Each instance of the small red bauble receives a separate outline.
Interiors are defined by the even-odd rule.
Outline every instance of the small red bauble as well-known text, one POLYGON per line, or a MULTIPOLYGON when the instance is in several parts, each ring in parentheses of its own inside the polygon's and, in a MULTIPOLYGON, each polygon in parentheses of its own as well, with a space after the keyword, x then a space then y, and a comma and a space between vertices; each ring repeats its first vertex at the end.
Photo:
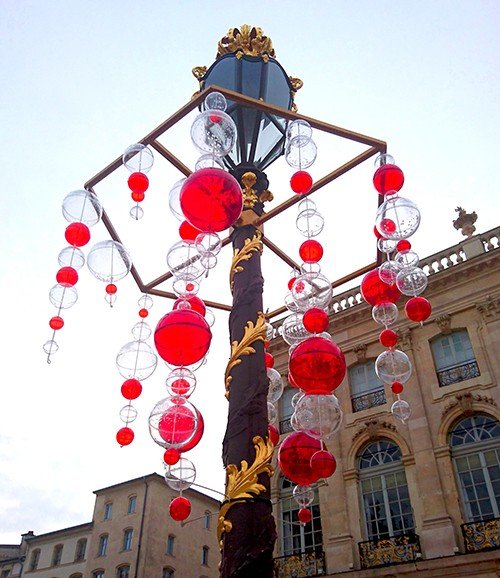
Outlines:
POLYGON ((133 201, 138 203, 143 201, 145 198, 145 193, 141 192, 134 192, 130 194, 133 201))
POLYGON ((379 239, 383 238, 381 234, 376 226, 374 226, 373 229, 373 231, 377 239, 379 239))
POLYGON ((179 379, 174 380, 171 385, 171 388, 174 394, 178 395, 183 396, 189 391, 191 387, 189 382, 183 378, 179 378, 179 379))
POLYGON ((327 312, 322 309, 318 308, 311 308, 304 313, 303 318, 303 324, 306 330, 311 333, 321 333, 327 330, 329 319, 327 312))
POLYGON ((401 394, 403 391, 403 385, 401 382, 395 381, 391 384, 391 389, 394 394, 401 394))
POLYGON ((138 313, 141 318, 146 318, 149 314, 148 310, 144 308, 141 308, 138 313))
POLYGON ((393 347, 397 344, 398 340, 398 336, 397 336, 396 332, 390 329, 385 329, 380 333, 379 337, 379 341, 383 346, 388 348, 393 347))
POLYGON ((307 193, 311 190, 313 182, 310 174, 306 171, 298 171, 293 174, 290 180, 290 185, 293 191, 298 194, 303 194, 307 193))
POLYGON ((149 185, 149 180, 146 174, 139 172, 134 172, 129 176, 128 181, 128 185, 130 190, 134 193, 144 193, 148 189, 149 185))
POLYGON ((179 234, 181 238, 185 241, 193 241, 203 232, 199 229, 193 226, 189 223, 187 221, 183 221, 179 227, 179 234))
POLYGON ((180 454, 178 450, 174 448, 168 448, 164 453, 163 457, 163 461, 168 465, 174 465, 178 462, 180 458, 180 454))
POLYGON ((117 431, 116 438, 119 445, 123 447, 131 444, 134 438, 134 433, 132 429, 128 427, 124 427, 117 431))
POLYGON ((388 235, 393 234, 396 230, 396 224, 393 220, 388 218, 385 218, 380 221, 379 229, 382 234, 388 235))
POLYGON ((300 508, 298 512, 298 518, 301 524, 307 524, 311 522, 312 518, 312 514, 310 509, 306 508, 300 508))
POLYGON ((318 480, 316 473, 312 469, 310 464, 311 458, 316 452, 321 450, 321 442, 313 438, 302 432, 293 432, 287 436, 281 444, 278 454, 278 463, 284 475, 295 484, 308 485, 318 480))
POLYGON ((325 450, 320 450, 312 455, 310 463, 313 471, 317 474, 318 478, 327 478, 331 476, 335 471, 337 466, 336 461, 334 457, 329 451, 325 450))
POLYGON ((203 301, 197 296, 193 295, 186 298, 187 299, 180 298, 175 301, 173 305, 173 309, 179 309, 181 304, 186 300, 191 307, 191 309, 197 312, 203 316, 205 316, 206 311, 206 307, 203 301))
POLYGON ((288 285, 288 289, 291 290, 296 280, 296 277, 292 277, 288 282, 287 287, 288 285))
POLYGON ((365 275, 362 280, 360 288, 363 299, 369 304, 373 306, 386 302, 396 303, 402 295, 395 284, 390 285, 382 281, 380 278, 378 269, 374 269, 365 275))
POLYGON ((398 242, 396 246, 397 251, 401 253, 408 252, 411 248, 411 244, 408 240, 404 239, 403 239, 399 241, 398 242))
POLYGON ((419 296, 412 298, 408 300, 405 306, 405 311, 407 318, 413 321, 418 322, 422 322, 426 320, 430 316, 432 309, 430 302, 426 298, 419 296))
POLYGON ((124 398, 128 400, 132 400, 137 399, 140 395, 142 391, 142 385, 140 381, 136 379, 132 378, 124 381, 121 387, 121 392, 124 398))
POLYGON ((117 286, 114 284, 111 283, 106 286, 105 290, 107 294, 112 295, 116 294, 117 290, 117 286))
POLYGON ((64 325, 64 320, 59 316, 55 316, 50 319, 49 324, 49 325, 53 330, 57 330, 61 329, 64 325))
POLYGON ((182 521, 186 520, 189 516, 191 512, 191 505, 190 501, 186 498, 182 496, 178 496, 171 501, 169 508, 169 512, 172 519, 176 521, 182 521))
POLYGON ((76 247, 80 247, 85 245, 89 242, 90 238, 90 231, 87 225, 83 223, 79 222, 74 222, 69 225, 65 230, 65 237, 68 243, 72 246, 76 247))
POLYGON ((279 442, 280 435, 278 430, 274 425, 270 424, 268 426, 268 435, 270 440, 273 445, 273 446, 277 446, 279 442))
POLYGON ((274 366, 274 359, 273 355, 266 351, 264 354, 264 359, 266 368, 273 368, 274 366))
POLYGON ((373 178, 373 183, 377 191, 381 194, 386 194, 392 191, 399 191, 402 187, 404 183, 404 175, 402 170, 397 166, 393 164, 386 164, 379 167, 375 172, 373 178))
POLYGON ((303 242, 299 249, 299 254, 302 260, 306 263, 315 263, 320 261, 323 255, 323 247, 317 240, 310 239, 303 242))
POLYGON ((72 267, 66 266, 68 267, 63 267, 57 272, 56 277, 57 282, 61 285, 65 287, 69 287, 73 286, 77 283, 78 279, 78 274, 76 270, 72 267))

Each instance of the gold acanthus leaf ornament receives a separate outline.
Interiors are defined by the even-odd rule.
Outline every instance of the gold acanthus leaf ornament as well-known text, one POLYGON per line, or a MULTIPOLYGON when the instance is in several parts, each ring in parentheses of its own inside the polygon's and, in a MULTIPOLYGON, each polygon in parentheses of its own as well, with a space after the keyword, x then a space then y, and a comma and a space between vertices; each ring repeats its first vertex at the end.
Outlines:
POLYGON ((246 239, 242 249, 234 249, 234 253, 230 270, 230 285, 231 291, 233 290, 235 274, 243 271, 243 267, 239 264, 243 261, 248 261, 251 257, 253 252, 258 251, 262 253, 263 250, 262 235, 260 231, 256 231, 252 239, 246 239))
POLYGON ((256 56, 261 57, 266 63, 269 57, 275 58, 275 53, 271 39, 264 34, 261 28, 245 24, 238 28, 233 28, 229 29, 226 35, 219 41, 216 59, 228 53, 244 54, 250 56, 256 56))
POLYGON ((264 313, 259 312, 256 323, 248 321, 245 327, 243 337, 241 342, 233 341, 231 345, 231 357, 227 365, 225 373, 225 378, 226 398, 229 399, 230 384, 232 380, 230 373, 233 368, 241 363, 241 356, 246 355, 254 354, 255 350, 252 344, 257 341, 266 341, 266 319, 264 313))
POLYGON ((271 477, 274 473, 274 469, 271 464, 274 446, 269 438, 264 439, 260 436, 256 436, 252 439, 255 450, 255 460, 249 468, 247 460, 242 460, 240 469, 234 464, 229 464, 226 468, 227 479, 226 492, 226 499, 220 508, 218 521, 217 532, 220 547, 222 548, 222 533, 231 531, 232 525, 230 521, 226 519, 227 512, 235 504, 257 496, 266 490, 265 486, 258 482, 258 476, 266 472, 271 477))

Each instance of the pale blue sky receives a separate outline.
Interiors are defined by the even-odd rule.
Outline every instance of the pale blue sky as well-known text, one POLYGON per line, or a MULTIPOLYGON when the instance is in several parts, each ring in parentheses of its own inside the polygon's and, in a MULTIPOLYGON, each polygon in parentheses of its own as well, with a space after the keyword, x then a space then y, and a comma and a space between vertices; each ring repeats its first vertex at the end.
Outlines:
MULTIPOLYGON (((135 444, 121 451, 112 438, 120 424, 116 413, 123 404, 118 392, 121 379, 114 366, 115 353, 130 337, 138 295, 131 280, 121 282, 117 307, 111 312, 102 299, 103 288, 85 271, 79 284, 80 302, 65 315, 67 324, 59 339, 61 349, 50 368, 45 362, 40 346, 49 337, 48 320, 54 313, 46 295, 53 284, 66 223, 59 212, 62 199, 190 99, 197 86, 190 68, 213 62, 218 39, 231 27, 246 23, 261 26, 273 41, 280 62, 289 74, 303 79, 304 87, 296 97, 300 112, 386 141, 407 178, 403 193, 420 205, 423 222, 413 244, 422 257, 459 242, 462 236, 451 227, 456 205, 477 211, 479 232, 498 226, 498 35, 500 4, 494 1, 276 1, 243 3, 149 1, 3 0, 0 5, 1 134, 4 159, 0 283, 4 307, 1 341, 3 382, 0 410, 0 543, 17 543, 20 533, 32 529, 38 534, 91 519, 94 489, 160 469, 161 452, 148 437, 144 422, 153 404, 163 396, 164 368, 146 382, 145 396, 136 403, 141 415, 135 444)), ((331 260, 329 274, 339 276, 352 265, 363 265, 374 252, 365 219, 375 208, 376 197, 371 184, 371 161, 351 179, 341 180, 317 197, 329 226, 324 242, 331 260)), ((104 205, 117 217, 142 258, 146 239, 148 252, 162 259, 177 233, 166 203, 170 177, 155 166, 145 221, 132 224, 127 219, 129 204, 123 171, 102 192, 104 205), (147 228, 154 213, 159 220, 153 236, 147 228)), ((193 456, 201 484, 221 488, 224 479, 219 459, 225 408, 222 379, 227 353, 219 346, 210 356, 193 401, 206 417, 206 436, 193 456)), ((317 179, 343 156, 340 143, 318 138, 318 163, 310 170, 317 179)), ((265 232, 295 250, 301 239, 284 221, 265 232)), ((279 199, 286 196, 290 168, 281 160, 270 186, 279 199)), ((190 163, 196 158, 188 138, 189 122, 174 144, 190 163)), ((278 304, 284 291, 285 274, 267 283, 269 300, 278 304)), ((224 261, 206 285, 213 292, 227 281, 224 261)), ((157 300, 150 319, 153 326, 170 304, 157 300)), ((226 316, 218 318, 216 339, 225 342, 226 316)), ((94 241, 107 237, 101 224, 92 231, 94 241)))

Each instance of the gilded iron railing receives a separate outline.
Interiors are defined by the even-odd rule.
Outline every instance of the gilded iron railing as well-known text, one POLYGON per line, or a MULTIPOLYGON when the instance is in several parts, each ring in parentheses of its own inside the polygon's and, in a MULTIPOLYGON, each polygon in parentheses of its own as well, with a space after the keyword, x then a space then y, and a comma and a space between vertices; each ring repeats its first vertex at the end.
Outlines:
POLYGON ((462 532, 464 540, 465 548, 466 553, 473 552, 496 549, 500 548, 500 518, 496 518, 489 520, 467 523, 461 525, 462 532))
POLYGON ((275 578, 305 578, 326 575, 325 553, 321 550, 302 553, 279 557, 274 559, 274 574, 275 578))
POLYGON ((421 552, 419 538, 415 533, 408 533, 390 538, 370 540, 359 543, 360 560, 362 569, 391 565, 415 561, 421 552))
POLYGON ((437 372, 437 375, 440 387, 454 384, 462 381, 480 376, 480 372, 476 360, 468 362, 437 372))
POLYGON ((386 400, 384 388, 383 387, 364 394, 356 396, 352 396, 352 402, 353 412, 357 412, 360 411, 384 404, 386 400))

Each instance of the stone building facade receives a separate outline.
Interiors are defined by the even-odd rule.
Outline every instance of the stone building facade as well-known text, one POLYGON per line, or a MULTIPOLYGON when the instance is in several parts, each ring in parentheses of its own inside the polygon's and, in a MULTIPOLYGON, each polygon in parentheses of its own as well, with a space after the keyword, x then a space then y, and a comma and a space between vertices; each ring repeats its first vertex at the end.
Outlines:
MULTIPOLYGON (((402 397, 411 404, 412 414, 406 425, 393 418, 390 409, 395 399, 388 384, 380 383, 374 371, 374 360, 384 350, 377 340, 381 328, 371 318, 371 307, 362 301, 358 287, 333 298, 329 331, 345 353, 348 370, 343 384, 335 391, 344 413, 343 427, 327 446, 337 459, 337 472, 317 488, 312 523, 302 527, 297 520, 298 507, 291 497, 292 485, 284 478, 274 477, 275 512, 278 528, 276 571, 278 578, 343 574, 353 577, 384 576, 415 576, 494 577, 500 569, 500 405, 498 385, 500 378, 500 230, 496 229, 473 237, 423 260, 420 265, 427 273, 429 282, 425 295, 434 307, 431 317, 422 325, 407 321, 401 304, 396 328, 399 335, 398 347, 408 354, 414 370, 402 397)), ((279 337, 271 344, 277 370, 287 376, 288 346, 279 337)), ((296 390, 288 388, 281 399, 280 430, 283 435, 290 431, 291 399, 296 390)))

